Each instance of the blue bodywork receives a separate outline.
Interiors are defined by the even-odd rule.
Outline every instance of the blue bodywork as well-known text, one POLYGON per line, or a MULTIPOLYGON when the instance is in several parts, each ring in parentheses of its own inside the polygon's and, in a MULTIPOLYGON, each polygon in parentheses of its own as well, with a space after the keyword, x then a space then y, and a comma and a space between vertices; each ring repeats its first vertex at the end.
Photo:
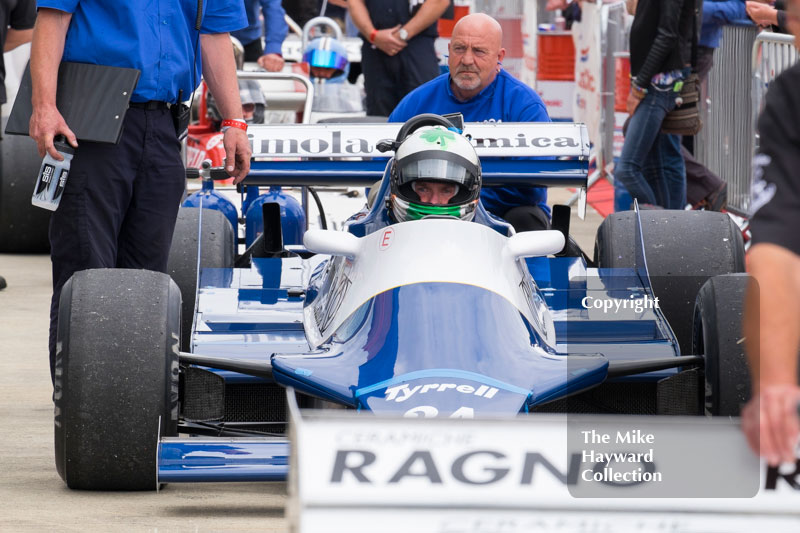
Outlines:
MULTIPOLYGON (((451 282, 427 282, 396 286, 371 297, 346 318, 331 337, 312 348, 303 325, 304 308, 333 289, 325 278, 330 257, 310 256, 299 246, 288 257, 252 258, 249 268, 201 270, 191 352, 234 360, 258 362, 271 369, 274 381, 309 395, 364 411, 411 416, 444 416, 515 415, 606 382, 610 362, 676 357, 681 354, 671 329, 658 307, 626 320, 600 319, 581 303, 586 296, 624 301, 653 295, 638 222, 636 262, 633 269, 590 269, 582 257, 538 257, 521 260, 527 270, 521 287, 531 299, 547 304, 555 330, 556 343, 544 341, 541 331, 504 297, 481 287, 451 282)), ((286 475, 288 447, 285 441, 197 442, 192 439, 163 439, 159 456, 159 479, 163 481, 274 480, 286 475)), ((254 161, 247 185, 313 185, 328 180, 339 185, 370 185, 382 177, 378 199, 388 194, 387 161, 374 159, 365 161, 254 161)), ((505 185, 585 186, 587 166, 585 159, 565 160, 498 160, 482 162, 484 186, 505 185)), ((359 237, 376 232, 391 222, 380 199, 366 216, 349 224, 348 231, 359 237)), ((479 207, 474 223, 486 225, 504 236, 509 234, 509 226, 479 207)), ((655 381, 677 373, 673 368, 614 379, 655 381)), ((219 369, 227 383, 261 381, 265 379, 219 369)))
MULTIPOLYGON (((329 341, 312 351, 303 327, 303 307, 329 289, 325 276, 326 257, 253 258, 249 269, 204 269, 201 274, 196 326, 192 341, 193 353, 271 364, 275 381, 316 397, 363 410, 406 413, 420 405, 433 407, 440 416, 462 413, 465 408, 473 413, 515 414, 601 384, 606 380, 609 361, 679 356, 677 343, 659 308, 630 320, 595 320, 581 302, 587 296, 624 300, 652 295, 640 236, 639 255, 635 269, 593 269, 580 257, 540 257, 524 260, 531 277, 529 294, 544 301, 552 314, 558 341, 554 347, 543 342, 537 329, 507 299, 480 287, 451 283, 420 283, 397 287, 372 297, 346 319, 329 341)), ((390 224, 384 202, 376 202, 372 211, 347 227, 351 233, 363 237, 390 224)), ((480 209, 475 220, 507 236, 509 226, 480 209)), ((656 380, 676 373, 674 368, 620 379, 656 380)), ((227 380, 243 381, 260 379, 220 370, 227 380)), ((577 165, 574 161, 541 161, 547 174, 553 163, 577 165)), ((388 179, 385 174, 379 196, 386 195, 388 179)))

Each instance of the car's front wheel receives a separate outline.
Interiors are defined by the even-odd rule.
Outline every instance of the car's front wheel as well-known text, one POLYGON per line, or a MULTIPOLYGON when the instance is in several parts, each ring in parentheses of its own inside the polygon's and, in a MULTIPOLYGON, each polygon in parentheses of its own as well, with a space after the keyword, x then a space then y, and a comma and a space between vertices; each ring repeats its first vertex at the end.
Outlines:
POLYGON ((143 270, 100 269, 77 272, 63 287, 60 303, 55 378, 55 459, 58 472, 70 488, 96 490, 155 490, 157 486, 157 455, 159 436, 177 436, 179 382, 178 352, 179 348, 181 299, 178 287, 166 274, 143 270))

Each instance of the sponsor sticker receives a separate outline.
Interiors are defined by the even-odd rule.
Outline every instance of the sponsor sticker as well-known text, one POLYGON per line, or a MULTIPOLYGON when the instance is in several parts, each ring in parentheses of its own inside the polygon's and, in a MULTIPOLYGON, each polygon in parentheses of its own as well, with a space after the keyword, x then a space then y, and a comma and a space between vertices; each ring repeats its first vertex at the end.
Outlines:
POLYGON ((379 250, 383 251, 389 248, 393 242, 395 233, 393 228, 388 228, 384 230, 382 235, 379 241, 379 250))

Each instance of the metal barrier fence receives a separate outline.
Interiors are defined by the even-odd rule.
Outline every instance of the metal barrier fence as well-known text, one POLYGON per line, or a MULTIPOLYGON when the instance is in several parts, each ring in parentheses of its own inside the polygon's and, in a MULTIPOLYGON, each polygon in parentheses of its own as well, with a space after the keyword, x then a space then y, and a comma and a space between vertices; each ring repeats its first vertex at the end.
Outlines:
POLYGON ((757 121, 764 105, 764 99, 771 81, 782 72, 793 65, 798 61, 798 51, 794 45, 794 39, 793 35, 767 32, 762 32, 757 37, 753 47, 752 56, 752 69, 753 73, 752 84, 752 130, 754 134, 752 146, 752 156, 759 149, 759 136, 757 130, 757 121))
POLYGON ((749 203, 749 188, 751 168, 751 149, 753 134, 751 117, 752 113, 751 83, 752 77, 749 61, 758 30, 754 25, 736 26, 724 26, 722 41, 714 56, 714 66, 709 74, 703 118, 704 126, 696 140, 695 154, 698 160, 728 183, 728 208, 745 214, 749 203))
POLYGON ((750 215, 752 158, 757 145, 757 139, 754 133, 756 120, 763 104, 763 98, 770 81, 797 60, 797 53, 791 36, 768 32, 759 33, 755 26, 734 26, 724 27, 722 42, 714 57, 715 64, 709 75, 703 118, 705 126, 697 137, 696 158, 728 183, 728 210, 744 216, 750 215))

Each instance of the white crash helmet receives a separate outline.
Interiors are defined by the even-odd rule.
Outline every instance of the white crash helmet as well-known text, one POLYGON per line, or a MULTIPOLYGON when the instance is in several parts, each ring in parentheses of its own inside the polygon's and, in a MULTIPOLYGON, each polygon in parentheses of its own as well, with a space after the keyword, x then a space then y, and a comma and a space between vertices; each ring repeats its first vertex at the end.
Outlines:
POLYGON ((390 196, 388 200, 388 208, 398 222, 420 219, 429 216, 450 216, 468 221, 473 219, 481 188, 481 172, 480 161, 474 148, 466 137, 442 126, 420 128, 409 135, 396 150, 390 178, 390 196), (436 205, 422 202, 419 196, 414 190, 413 183, 418 180, 453 184, 457 185, 457 192, 446 205, 436 205))

